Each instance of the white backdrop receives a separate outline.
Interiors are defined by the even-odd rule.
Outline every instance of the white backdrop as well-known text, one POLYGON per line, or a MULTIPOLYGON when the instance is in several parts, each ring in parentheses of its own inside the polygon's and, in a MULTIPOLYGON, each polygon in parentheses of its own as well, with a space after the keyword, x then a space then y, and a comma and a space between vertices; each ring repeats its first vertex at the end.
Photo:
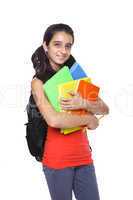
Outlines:
POLYGON ((101 95, 110 108, 110 115, 101 120, 98 130, 87 132, 93 149, 93 154, 100 193, 101 200, 133 199, 132 186, 133 172, 133 160, 132 156, 133 148, 132 132, 133 110, 133 84, 132 73, 133 61, 132 57, 133 53, 133 11, 132 1, 128 0, 124 0, 78 1, 80 2, 67 0, 51 1, 37 0, 29 1, 5 0, 0 6, 0 62, 1 66, 0 71, 0 120, 1 124, 0 143, 0 199, 6 200, 11 199, 31 199, 33 200, 40 199, 50 200, 49 193, 40 163, 37 163, 30 155, 28 151, 25 139, 25 128, 23 124, 28 120, 24 111, 29 96, 31 79, 34 72, 31 63, 30 58, 34 50, 41 44, 42 40, 43 34, 48 25, 61 22, 69 24, 75 30, 75 44, 72 52, 78 61, 85 69, 95 84, 98 84, 101 88, 101 95))

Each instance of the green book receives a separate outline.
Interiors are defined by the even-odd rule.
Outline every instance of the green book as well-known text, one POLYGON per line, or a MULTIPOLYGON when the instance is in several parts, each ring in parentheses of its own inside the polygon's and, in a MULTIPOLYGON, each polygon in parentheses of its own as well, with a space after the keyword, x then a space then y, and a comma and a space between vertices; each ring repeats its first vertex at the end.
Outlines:
POLYGON ((67 66, 65 66, 62 68, 46 82, 45 83, 43 86, 43 89, 45 93, 48 98, 49 102, 50 102, 57 112, 61 112, 60 111, 59 96, 58 85, 62 83, 65 83, 69 81, 72 81, 73 79, 69 69, 67 66))

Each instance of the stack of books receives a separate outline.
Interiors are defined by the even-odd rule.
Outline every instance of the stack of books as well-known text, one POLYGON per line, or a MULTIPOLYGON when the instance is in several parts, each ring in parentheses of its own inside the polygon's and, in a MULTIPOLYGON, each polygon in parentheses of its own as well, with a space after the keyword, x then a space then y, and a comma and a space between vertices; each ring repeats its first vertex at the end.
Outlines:
MULTIPOLYGON (((82 109, 79 110, 63 111, 60 106, 59 99, 63 97, 64 98, 72 98, 72 95, 71 97, 70 92, 78 92, 82 98, 92 101, 94 101, 97 99, 99 92, 99 87, 91 83, 91 79, 87 77, 87 75, 79 64, 75 63, 70 69, 66 66, 65 66, 62 68, 46 82, 43 86, 44 91, 47 96, 49 101, 58 113, 59 112, 68 112, 68 113, 80 115, 87 114, 87 111, 82 109)), ((65 134, 68 134, 78 130, 83 129, 83 125, 82 127, 77 127, 65 129, 61 129, 61 132, 65 134)))

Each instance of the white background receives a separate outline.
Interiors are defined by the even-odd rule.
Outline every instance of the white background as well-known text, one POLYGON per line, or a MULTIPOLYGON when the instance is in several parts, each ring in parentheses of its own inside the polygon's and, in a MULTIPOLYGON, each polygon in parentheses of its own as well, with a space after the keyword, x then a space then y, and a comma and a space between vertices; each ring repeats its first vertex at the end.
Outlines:
POLYGON ((92 148, 101 199, 102 200, 120 200, 133 199, 132 187, 133 173, 133 158, 132 154, 133 150, 132 130, 133 112, 133 81, 132 77, 133 57, 133 10, 132 1, 128 0, 110 0, 77 1, 65 1, 61 0, 57 1, 47 1, 42 0, 30 1, 5 0, 0 6, 0 114, 0 185, 0 199, 4 200, 13 199, 31 199, 33 200, 40 199, 50 200, 49 193, 40 163, 36 162, 30 155, 27 148, 25 137, 25 128, 23 124, 28 120, 24 111, 29 96, 31 79, 34 72, 31 63, 30 58, 34 50, 41 44, 44 32, 48 25, 61 22, 69 24, 75 30, 75 44, 72 52, 77 60, 85 69, 95 84, 98 84, 101 88, 101 95, 110 108, 110 115, 101 120, 99 128, 95 131, 88 132, 92 148))

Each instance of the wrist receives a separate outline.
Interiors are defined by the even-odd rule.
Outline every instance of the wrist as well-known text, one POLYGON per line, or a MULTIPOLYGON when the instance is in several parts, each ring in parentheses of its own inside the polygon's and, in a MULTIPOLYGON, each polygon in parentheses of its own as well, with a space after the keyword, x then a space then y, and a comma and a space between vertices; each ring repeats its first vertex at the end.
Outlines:
POLYGON ((91 103, 87 100, 85 100, 84 106, 85 106, 84 110, 85 109, 89 112, 91 112, 91 103))

